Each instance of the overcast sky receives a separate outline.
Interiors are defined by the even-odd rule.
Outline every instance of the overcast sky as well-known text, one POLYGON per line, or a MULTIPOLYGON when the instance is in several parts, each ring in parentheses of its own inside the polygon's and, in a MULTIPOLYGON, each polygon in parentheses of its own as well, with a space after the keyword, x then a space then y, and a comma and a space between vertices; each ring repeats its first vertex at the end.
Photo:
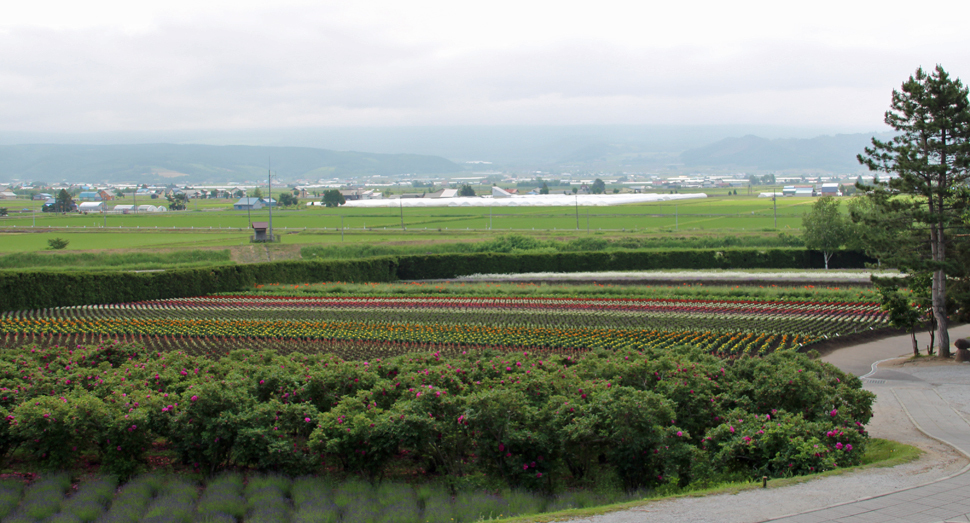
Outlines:
POLYGON ((63 132, 204 129, 242 129, 344 126, 540 124, 743 124, 835 127, 856 130, 879 130, 893 90, 919 66, 943 65, 954 75, 970 80, 970 2, 929 0, 920 3, 833 1, 792 2, 590 1, 582 2, 369 0, 361 2, 217 0, 182 0, 60 1, 3 2, 0 12, 0 131, 63 132))

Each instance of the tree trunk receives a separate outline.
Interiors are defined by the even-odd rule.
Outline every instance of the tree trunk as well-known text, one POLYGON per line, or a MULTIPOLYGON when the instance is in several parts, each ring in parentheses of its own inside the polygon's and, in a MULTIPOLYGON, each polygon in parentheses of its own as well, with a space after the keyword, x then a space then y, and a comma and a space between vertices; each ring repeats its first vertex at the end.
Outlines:
POLYGON ((823 251, 823 255, 825 267, 825 271, 829 269, 829 260, 832 255, 833 254, 827 251, 823 251))
POLYGON ((932 286, 932 306, 934 315, 936 322, 936 342, 938 349, 938 353, 941 358, 949 358, 950 354, 948 330, 948 319, 946 314, 945 295, 946 276, 942 270, 934 272, 932 286))
POLYGON ((914 357, 918 357, 919 355, 919 351, 918 346, 917 339, 915 335, 915 330, 911 330, 910 332, 911 336, 913 352, 914 353, 914 357))

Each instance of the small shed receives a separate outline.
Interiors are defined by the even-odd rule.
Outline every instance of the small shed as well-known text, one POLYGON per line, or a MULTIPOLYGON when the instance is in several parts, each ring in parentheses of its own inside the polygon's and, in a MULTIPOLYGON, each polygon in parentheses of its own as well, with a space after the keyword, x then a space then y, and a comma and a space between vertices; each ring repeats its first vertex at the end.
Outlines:
POLYGON ((268 222, 253 222, 252 227, 254 231, 253 241, 270 241, 268 234, 268 222))

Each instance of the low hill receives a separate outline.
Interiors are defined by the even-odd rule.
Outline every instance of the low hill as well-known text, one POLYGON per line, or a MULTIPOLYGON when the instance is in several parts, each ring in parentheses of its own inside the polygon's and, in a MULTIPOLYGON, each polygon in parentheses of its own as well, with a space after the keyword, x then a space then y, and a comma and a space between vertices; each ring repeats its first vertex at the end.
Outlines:
POLYGON ((872 134, 849 134, 845 135, 823 136, 809 139, 767 139, 752 135, 735 138, 726 138, 706 146, 687 150, 680 155, 684 165, 696 167, 732 167, 764 170, 815 169, 840 172, 864 170, 855 158, 857 154, 863 153, 865 147, 871 144, 872 134))
POLYGON ((278 172, 283 179, 316 179, 359 175, 438 174, 459 172, 463 169, 447 159, 435 156, 407 154, 384 154, 338 151, 304 147, 182 145, 166 144, 97 145, 38 144, 0 146, 0 181, 21 180, 41 180, 52 182, 108 181, 113 182, 127 181, 140 183, 174 181, 213 182, 264 178, 267 171, 267 163, 271 158, 273 171, 278 172))

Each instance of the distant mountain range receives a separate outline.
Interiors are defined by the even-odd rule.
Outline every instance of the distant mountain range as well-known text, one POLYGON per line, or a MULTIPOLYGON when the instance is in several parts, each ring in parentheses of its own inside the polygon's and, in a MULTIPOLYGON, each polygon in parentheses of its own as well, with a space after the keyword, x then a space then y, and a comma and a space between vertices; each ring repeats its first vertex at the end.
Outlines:
POLYGON ((462 167, 444 158, 436 156, 408 154, 385 154, 335 151, 308 147, 228 146, 159 144, 96 145, 43 144, 39 145, 0 145, 0 181, 25 180, 55 182, 172 182, 212 182, 265 179, 268 161, 272 161, 272 168, 284 181, 296 179, 344 178, 363 175, 428 174, 460 173, 462 167))
POLYGON ((173 135, 35 136, 0 133, 0 154, 0 181, 92 182, 193 183, 265 179, 268 159, 283 181, 302 179, 310 180, 396 174, 437 175, 473 171, 495 171, 559 173, 575 172, 662 172, 674 174, 708 168, 717 171, 763 171, 809 170, 850 173, 862 170, 855 158, 869 143, 874 133, 822 135, 818 129, 805 129, 698 126, 499 126, 495 127, 389 128, 353 128, 270 132, 263 134, 231 133, 180 137, 185 140, 213 140, 207 143, 129 143, 140 138, 177 139, 173 135), (42 145, 12 145, 26 139, 53 140, 42 145), (91 139, 97 145, 77 145, 66 141, 91 139), (255 145, 210 145, 234 140, 255 145), (336 151, 332 149, 377 151, 373 153, 336 151))
MULTIPOLYGON (((846 134, 830 136, 821 136, 809 139, 776 139, 772 140, 751 135, 735 138, 726 138, 703 147, 690 149, 680 154, 681 161, 688 167, 706 167, 763 170, 786 170, 813 169, 838 172, 853 172, 865 169, 857 162, 856 155, 863 153, 865 147, 871 145, 872 134, 846 134)), ((887 139, 888 135, 875 135, 882 139, 887 139)))

